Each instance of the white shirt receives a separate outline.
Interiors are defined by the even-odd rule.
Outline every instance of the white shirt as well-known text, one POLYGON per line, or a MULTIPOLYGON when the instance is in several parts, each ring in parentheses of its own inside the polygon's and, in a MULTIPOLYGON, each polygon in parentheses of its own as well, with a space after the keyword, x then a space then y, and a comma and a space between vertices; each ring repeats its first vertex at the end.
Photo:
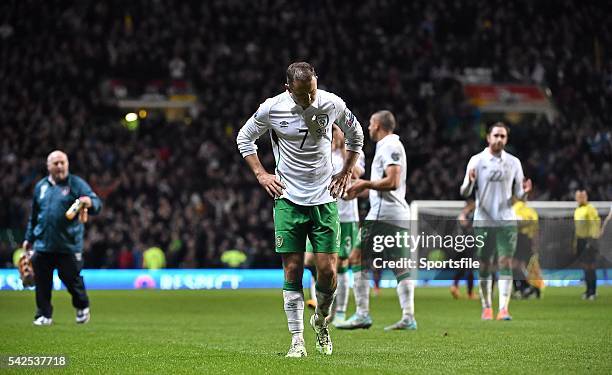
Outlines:
MULTIPOLYGON (((341 223, 359 222, 358 206, 358 202, 357 198, 348 201, 340 198, 338 198, 338 207, 339 219, 341 223)), ((340 172, 344 165, 344 158, 341 150, 337 149, 332 152, 333 173, 335 174, 340 172)), ((365 170, 365 156, 362 150, 360 152, 356 165, 363 170, 365 170)))
POLYGON ((523 198, 524 192, 522 187, 524 176, 521 164, 518 158, 502 150, 500 156, 494 156, 491 152, 486 148, 481 152, 471 157, 468 163, 463 183, 460 190, 462 195, 469 196, 470 192, 469 170, 476 169, 476 206, 474 216, 474 226, 516 225, 516 216, 512 208, 512 198, 513 194, 519 198, 523 198))
POLYGON ((406 190, 407 163, 405 149, 397 134, 389 134, 377 142, 375 155, 373 161, 371 171, 371 181, 379 180, 385 177, 385 171, 388 166, 393 165, 399 165, 401 170, 400 175, 400 184, 397 189, 389 191, 377 191, 371 189, 369 193, 370 209, 368 214, 365 220, 383 220, 402 227, 407 225, 406 221, 410 220, 410 213, 409 206, 405 198, 406 190), (401 224, 397 221, 403 221, 401 224))
POLYGON ((276 163, 275 176, 287 186, 281 197, 285 198, 296 204, 310 206, 323 204, 335 201, 328 189, 331 182, 333 168, 331 154, 332 123, 336 123, 345 134, 347 150, 359 152, 363 145, 363 132, 360 124, 341 98, 323 90, 317 90, 316 98, 313 104, 305 109, 295 103, 287 91, 266 100, 240 130, 237 139, 238 148, 243 157, 256 153, 255 140, 268 130, 272 140, 273 151, 276 163))

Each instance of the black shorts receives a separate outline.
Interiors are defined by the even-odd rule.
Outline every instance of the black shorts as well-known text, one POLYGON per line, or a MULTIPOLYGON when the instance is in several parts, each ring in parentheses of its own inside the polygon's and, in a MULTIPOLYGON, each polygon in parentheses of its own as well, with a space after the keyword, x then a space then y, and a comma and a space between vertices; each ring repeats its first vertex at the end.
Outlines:
POLYGON ((597 245, 597 240, 590 238, 577 238, 577 258, 578 262, 582 263, 591 264, 596 262, 598 250, 597 245))
POLYGON ((515 254, 515 259, 520 260, 518 261, 528 262, 533 254, 532 249, 532 239, 523 233, 519 233, 517 239, 517 250, 515 254))

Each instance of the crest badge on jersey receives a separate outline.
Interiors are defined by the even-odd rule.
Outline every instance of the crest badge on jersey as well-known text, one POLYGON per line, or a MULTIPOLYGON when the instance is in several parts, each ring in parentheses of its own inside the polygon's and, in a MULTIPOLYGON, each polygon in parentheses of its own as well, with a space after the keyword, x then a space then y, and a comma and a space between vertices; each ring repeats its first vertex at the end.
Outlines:
POLYGON ((326 128, 329 122, 329 118, 327 114, 323 113, 324 114, 319 114, 315 116, 315 120, 317 125, 320 129, 322 129, 326 128))
POLYGON ((61 192, 63 196, 67 196, 70 192, 70 187, 63 187, 61 192))
POLYGON ((276 247, 278 248, 282 247, 283 243, 283 237, 279 235, 277 235, 276 238, 276 247))

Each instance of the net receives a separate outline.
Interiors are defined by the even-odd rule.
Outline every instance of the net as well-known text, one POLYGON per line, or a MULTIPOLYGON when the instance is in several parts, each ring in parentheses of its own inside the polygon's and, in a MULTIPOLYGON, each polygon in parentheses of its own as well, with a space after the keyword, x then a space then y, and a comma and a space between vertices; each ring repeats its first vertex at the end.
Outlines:
MULTIPOLYGON (((528 264, 535 253, 542 271, 543 278, 549 280, 580 279, 582 275, 581 266, 585 261, 584 252, 577 240, 574 218, 575 202, 532 201, 526 204, 537 212, 538 220, 527 225, 525 221, 518 221, 518 237, 515 258, 528 264)), ((412 236, 425 235, 455 236, 470 233, 458 220, 459 215, 466 203, 462 201, 414 201, 410 204, 412 221, 411 232, 412 236)), ((607 269, 612 267, 612 222, 597 240, 589 240, 586 246, 590 249, 591 255, 599 271, 598 278, 607 278, 607 269)), ((426 245, 417 247, 414 257, 418 259, 455 259, 475 255, 460 252, 453 248, 426 245)), ((612 202, 608 201, 591 202, 598 212, 602 223, 612 207, 612 202)), ((593 221, 582 224, 600 228, 600 224, 593 221)), ((447 279, 442 272, 438 272, 436 279, 447 279)))

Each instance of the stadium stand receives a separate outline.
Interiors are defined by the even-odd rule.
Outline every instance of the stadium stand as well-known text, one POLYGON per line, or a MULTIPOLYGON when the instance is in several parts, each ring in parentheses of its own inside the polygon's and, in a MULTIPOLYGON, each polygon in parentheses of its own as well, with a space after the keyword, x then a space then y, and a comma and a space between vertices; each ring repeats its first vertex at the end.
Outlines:
MULTIPOLYGON (((560 115, 556 118, 536 117, 514 126, 510 138, 511 150, 524 161, 525 174, 533 179, 538 200, 570 200, 576 187, 586 181, 592 200, 612 200, 612 61, 608 47, 612 45, 611 12, 602 12, 594 1, 502 1, 470 0, 447 2, 372 0, 357 3, 325 1, 294 2, 268 0, 253 8, 235 0, 202 2, 129 1, 45 1, 21 0, 0 3, 0 176, 0 228, 13 233, 0 242, 0 266, 11 266, 12 253, 25 227, 33 184, 45 175, 44 160, 49 151, 60 147, 71 157, 71 170, 87 178, 106 204, 101 216, 92 219, 86 237, 86 268, 141 267, 143 250, 156 245, 165 251, 169 267, 221 267, 220 253, 235 248, 248 255, 243 267, 264 268, 280 266, 273 249, 272 203, 255 181, 236 149, 234 139, 239 128, 262 100, 283 90, 283 69, 294 60, 308 60, 317 68, 321 88, 329 88, 344 98, 364 125, 373 111, 388 107, 396 113, 409 160, 408 199, 458 199, 458 189, 468 157, 482 147, 481 133, 482 113, 468 101, 457 78, 468 68, 486 68, 495 82, 538 84, 549 89, 560 115), (198 95, 197 115, 188 122, 151 116, 143 120, 136 132, 121 125, 122 112, 105 101, 102 84, 111 79, 142 81, 185 79, 198 95)), ((270 147, 263 141, 259 148, 262 161, 270 169, 274 166, 270 147)), ((366 150, 372 156, 371 142, 366 150)))

